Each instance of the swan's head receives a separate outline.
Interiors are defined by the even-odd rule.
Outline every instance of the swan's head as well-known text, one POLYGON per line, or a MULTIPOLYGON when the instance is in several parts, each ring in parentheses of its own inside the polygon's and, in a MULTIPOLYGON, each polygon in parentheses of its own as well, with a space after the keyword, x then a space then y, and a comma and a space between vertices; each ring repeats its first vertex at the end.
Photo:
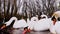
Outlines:
POLYGON ((41 18, 48 18, 47 15, 41 15, 41 18))
POLYGON ((31 21, 38 21, 38 18, 37 17, 33 17, 32 16, 31 21))

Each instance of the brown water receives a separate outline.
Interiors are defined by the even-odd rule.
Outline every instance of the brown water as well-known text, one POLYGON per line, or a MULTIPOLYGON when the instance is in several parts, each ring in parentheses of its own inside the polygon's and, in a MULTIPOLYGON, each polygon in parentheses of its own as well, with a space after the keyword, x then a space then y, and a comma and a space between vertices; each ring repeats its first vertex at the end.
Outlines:
MULTIPOLYGON (((9 33, 10 34, 23 34, 23 29, 16 29, 18 30, 14 29, 16 30, 9 30, 8 29, 9 33)), ((48 31, 42 31, 40 32, 32 31, 29 33, 27 34, 52 34, 48 31)), ((8 32, 6 33, 1 33, 3 34, 7 34, 8 32)))
MULTIPOLYGON (((48 31, 42 31, 40 32, 32 31, 29 33, 27 34, 52 34, 48 31)), ((23 30, 21 29, 17 30, 13 30, 12 33, 13 34, 23 34, 23 30)))

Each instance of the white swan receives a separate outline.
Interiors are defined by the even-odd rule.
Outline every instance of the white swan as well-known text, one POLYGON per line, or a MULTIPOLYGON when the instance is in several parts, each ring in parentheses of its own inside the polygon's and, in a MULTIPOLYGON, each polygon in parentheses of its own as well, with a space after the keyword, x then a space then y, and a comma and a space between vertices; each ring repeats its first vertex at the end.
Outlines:
MULTIPOLYGON (((41 31, 50 29, 53 23, 52 22, 51 18, 47 18, 47 17, 43 19, 39 20, 38 19, 37 17, 32 17, 30 22, 28 19, 28 26, 30 27, 27 27, 31 29, 29 30, 41 31)), ((45 16, 44 15, 44 17, 45 17, 45 16)))
POLYGON ((50 32, 54 34, 60 34, 60 20, 58 21, 57 21, 55 25, 50 28, 50 32))
POLYGON ((54 30, 56 34, 60 34, 60 21, 57 21, 55 25, 55 29, 54 27, 55 30, 54 30))
POLYGON ((30 21, 28 23, 28 27, 29 25, 28 29, 33 30, 33 29, 36 21, 37 24, 38 18, 36 17, 32 17, 30 21))
POLYGON ((33 18, 31 22, 32 30, 39 31, 47 30, 51 28, 50 27, 52 23, 51 18, 47 18, 48 17, 45 15, 42 16, 46 17, 46 18, 45 18, 38 21, 35 17, 36 21, 33 21, 33 18))
POLYGON ((35 31, 39 31, 48 30, 50 27, 51 23, 51 19, 50 18, 48 19, 42 19, 38 21, 39 22, 34 25, 34 29, 35 31))
POLYGON ((16 17, 12 17, 9 21, 5 23, 7 27, 8 26, 13 22, 11 21, 15 20, 15 23, 13 24, 13 28, 16 28, 27 27, 26 21, 23 19, 19 20, 18 21, 16 17))

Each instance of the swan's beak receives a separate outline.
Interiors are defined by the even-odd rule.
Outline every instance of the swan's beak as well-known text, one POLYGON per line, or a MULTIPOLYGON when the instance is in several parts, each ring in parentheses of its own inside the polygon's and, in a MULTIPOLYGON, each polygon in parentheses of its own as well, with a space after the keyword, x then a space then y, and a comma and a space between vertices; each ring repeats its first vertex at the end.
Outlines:
POLYGON ((6 24, 3 24, 1 28, 2 29, 6 28, 6 24))

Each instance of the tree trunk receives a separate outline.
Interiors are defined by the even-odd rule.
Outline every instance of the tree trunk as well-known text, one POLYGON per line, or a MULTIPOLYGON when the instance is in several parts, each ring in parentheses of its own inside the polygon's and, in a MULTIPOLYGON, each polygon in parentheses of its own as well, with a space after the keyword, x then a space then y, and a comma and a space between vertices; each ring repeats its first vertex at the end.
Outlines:
POLYGON ((18 0, 14 0, 14 8, 15 6, 14 12, 14 16, 18 15, 17 14, 17 10, 18 10, 17 6, 17 2, 16 1, 18 0))

